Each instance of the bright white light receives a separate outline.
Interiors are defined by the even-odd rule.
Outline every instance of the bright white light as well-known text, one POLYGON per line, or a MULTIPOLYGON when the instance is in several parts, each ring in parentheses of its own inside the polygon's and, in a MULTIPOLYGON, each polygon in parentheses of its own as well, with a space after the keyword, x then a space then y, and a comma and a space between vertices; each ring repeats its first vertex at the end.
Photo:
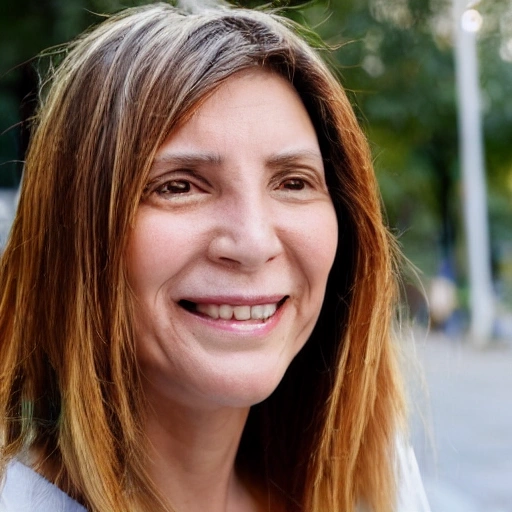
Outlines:
POLYGON ((480 13, 475 9, 467 9, 462 15, 461 20, 461 24, 464 31, 475 33, 479 31, 483 23, 483 19, 480 13))

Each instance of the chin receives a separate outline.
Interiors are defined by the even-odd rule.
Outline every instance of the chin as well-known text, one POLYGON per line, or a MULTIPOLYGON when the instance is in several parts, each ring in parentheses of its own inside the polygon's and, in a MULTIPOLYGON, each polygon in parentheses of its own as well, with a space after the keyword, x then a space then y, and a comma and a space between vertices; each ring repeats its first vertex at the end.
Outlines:
POLYGON ((275 390, 283 378, 286 368, 282 369, 269 369, 265 370, 260 367, 248 372, 234 373, 228 377, 225 373, 220 382, 213 383, 209 386, 210 392, 216 387, 217 391, 216 396, 212 398, 220 405, 231 407, 244 408, 253 406, 267 399, 275 390))

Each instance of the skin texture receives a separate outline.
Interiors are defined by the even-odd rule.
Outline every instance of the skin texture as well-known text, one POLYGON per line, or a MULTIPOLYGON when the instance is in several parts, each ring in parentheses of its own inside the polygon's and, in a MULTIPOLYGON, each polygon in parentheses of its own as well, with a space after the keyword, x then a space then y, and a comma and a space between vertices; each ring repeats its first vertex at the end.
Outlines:
POLYGON ((135 322, 139 362, 144 376, 144 390, 150 406, 146 431, 155 450, 153 476, 164 493, 172 497, 177 510, 244 511, 260 509, 232 470, 238 443, 250 406, 267 398, 277 386, 291 361, 308 339, 320 311, 337 244, 337 220, 325 182, 323 164, 315 131, 299 96, 287 81, 267 71, 256 70, 233 76, 199 107, 192 117, 165 141, 156 156, 129 241, 127 258, 129 279, 137 301, 135 322), (266 320, 215 319, 195 310, 195 304, 236 306, 243 317, 252 305, 278 305, 276 313, 266 320))

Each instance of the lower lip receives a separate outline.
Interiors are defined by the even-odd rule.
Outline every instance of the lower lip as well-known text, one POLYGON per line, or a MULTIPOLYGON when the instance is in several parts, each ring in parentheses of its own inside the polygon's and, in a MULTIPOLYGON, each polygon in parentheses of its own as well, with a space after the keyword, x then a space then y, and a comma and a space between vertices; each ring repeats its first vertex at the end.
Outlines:
POLYGON ((242 335, 255 336, 264 336, 270 333, 276 326, 279 322, 287 306, 288 300, 278 308, 274 314, 265 321, 259 320, 252 320, 240 321, 233 319, 228 320, 220 319, 214 319, 205 315, 200 315, 182 308, 183 311, 197 322, 210 328, 242 335))

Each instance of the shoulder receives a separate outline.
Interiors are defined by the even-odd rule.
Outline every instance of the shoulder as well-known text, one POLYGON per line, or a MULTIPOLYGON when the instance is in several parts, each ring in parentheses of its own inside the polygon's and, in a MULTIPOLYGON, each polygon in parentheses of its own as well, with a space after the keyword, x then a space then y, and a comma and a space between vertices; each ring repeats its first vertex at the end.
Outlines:
MULTIPOLYGON (((395 447, 395 458, 394 462, 397 488, 395 512, 431 512, 420 474, 419 469, 414 452, 412 448, 403 436, 397 436, 395 447)), ((356 512, 372 512, 364 503, 359 503, 356 508, 356 512)))
POLYGON ((18 461, 11 461, 8 466, 2 484, 0 492, 0 512, 87 512, 84 508, 58 488, 31 469, 18 461))
POLYGON ((396 442, 396 457, 397 495, 397 510, 400 512, 416 511, 417 512, 430 512, 430 509, 422 481, 416 458, 413 450, 409 443, 400 438, 396 442))

